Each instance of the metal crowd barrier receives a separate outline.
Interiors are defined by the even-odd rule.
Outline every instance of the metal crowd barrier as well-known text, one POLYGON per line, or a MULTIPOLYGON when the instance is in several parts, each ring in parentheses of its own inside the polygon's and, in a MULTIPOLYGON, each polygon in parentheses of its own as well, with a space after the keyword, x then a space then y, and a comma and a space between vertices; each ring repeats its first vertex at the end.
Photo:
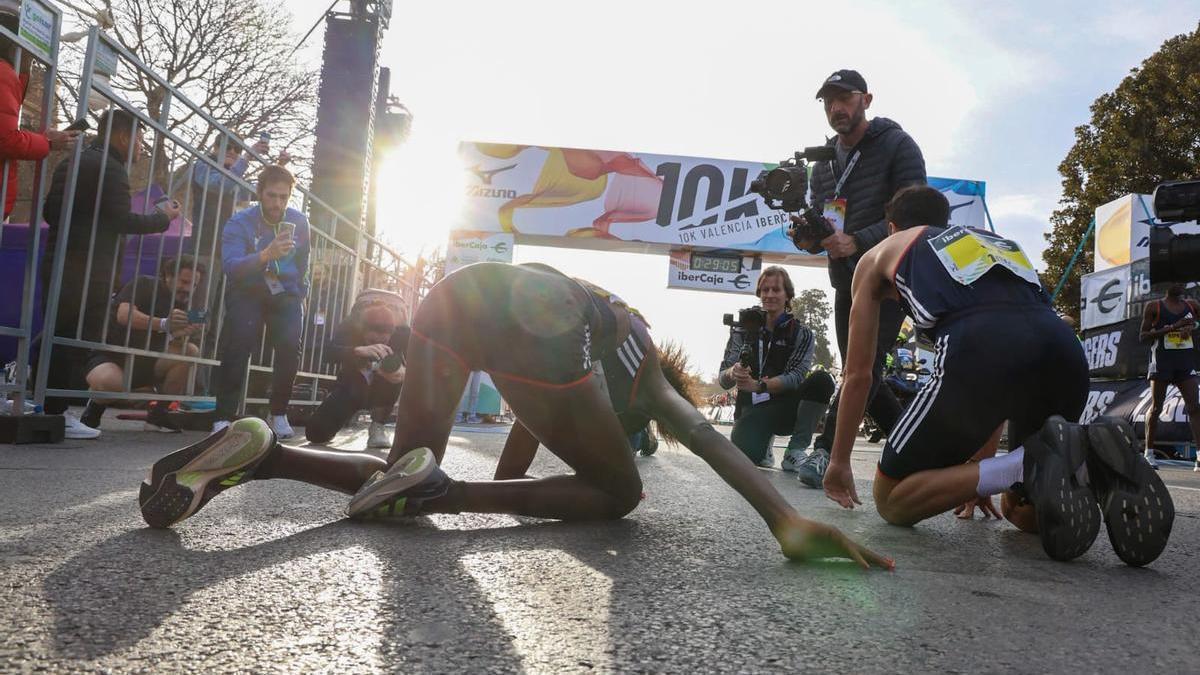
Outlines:
MULTIPOLYGON (((0 340, 9 364, 0 380, 0 401, 12 398, 10 403, 0 405, 0 414, 23 415, 28 392, 32 347, 36 335, 35 314, 37 309, 38 253, 41 245, 40 208, 49 176, 49 156, 33 164, 32 188, 29 194, 19 194, 13 215, 18 220, 24 211, 26 224, 12 223, 5 217, 0 224, 0 251, 3 255, 1 264, 7 269, 19 268, 22 273, 7 278, 19 277, 19 309, 10 305, 3 308, 3 318, 0 322, 0 340), (3 247, 6 240, 11 245, 7 253, 3 247), (28 206, 22 210, 22 203, 26 198, 28 206), (19 254, 23 240, 23 255, 19 254)), ((43 9, 49 13, 50 24, 39 40, 48 39, 45 44, 37 44, 0 26, 0 34, 16 45, 13 67, 20 74, 23 64, 29 62, 31 72, 26 94, 41 92, 36 115, 24 115, 30 100, 25 101, 19 123, 19 127, 46 130, 53 124, 59 42, 62 20, 61 10, 46 2, 43 9)), ((18 169, 18 162, 4 161, 0 173, 0 204, 7 203, 9 175, 18 169)), ((30 165, 25 162, 21 171, 28 171, 30 165)))
MULTIPOLYGON (((68 349, 99 350, 115 354, 123 361, 124 385, 120 392, 103 392, 104 399, 137 400, 214 401, 205 389, 204 372, 219 365, 220 336, 224 318, 223 281, 217 247, 224 219, 253 200, 254 184, 223 165, 226 148, 238 148, 251 160, 247 176, 269 161, 255 153, 239 137, 108 36, 94 28, 90 32, 81 73, 76 116, 89 118, 88 96, 100 96, 110 108, 132 113, 151 148, 144 177, 133 161, 140 148, 133 147, 123 160, 130 171, 130 188, 146 213, 153 213, 159 193, 182 203, 182 213, 164 234, 123 235, 114 250, 95 250, 95 230, 102 221, 98 196, 85 222, 73 222, 72 213, 80 177, 80 160, 86 141, 77 142, 69 159, 62 215, 55 250, 46 252, 42 265, 51 265, 42 333, 41 364, 46 364, 68 349), (116 321, 114 296, 126 283, 141 284, 143 275, 158 278, 167 259, 176 260, 172 276, 178 278, 180 254, 192 254, 209 266, 201 287, 192 292, 186 308, 210 310, 203 329, 170 353, 154 346, 149 338, 134 341, 131 326, 116 321), (165 396, 161 393, 132 391, 133 359, 138 356, 191 364, 185 391, 165 396), (153 117, 111 87, 104 75, 117 68, 127 68, 162 89, 164 97, 158 114, 153 117), (217 139, 209 148, 198 147, 171 129, 172 122, 188 117, 217 139), (67 251, 68 233, 82 227, 93 233, 84 261, 67 251), (102 255, 116 261, 108 278, 93 278, 92 269, 102 255), (80 298, 80 312, 60 321, 60 300, 80 298), (82 288, 64 286, 64 277, 76 278, 80 263, 84 271, 82 288), (99 283, 107 302, 88 304, 89 290, 95 299, 99 283)), ((318 405, 322 386, 335 378, 336 367, 324 361, 324 348, 332 330, 348 313, 359 290, 370 287, 385 288, 403 295, 412 312, 419 298, 406 263, 394 250, 324 204, 304 186, 296 184, 291 205, 322 222, 311 222, 310 285, 305 312, 300 363, 292 405, 318 405), (339 229, 357 234, 355 248, 333 238, 339 229)), ((18 379, 4 391, 25 392, 29 354, 37 261, 35 244, 28 257, 20 327, 0 332, 19 338, 18 379)), ((264 375, 272 371, 272 352, 266 341, 252 358, 243 393, 244 404, 266 403, 264 375)), ((38 367, 33 397, 40 402, 49 396, 83 399, 96 394, 82 385, 53 387, 48 384, 49 367, 38 367)), ((40 213, 45 191, 41 179, 46 172, 42 161, 34 191, 35 213, 40 213)), ((112 161, 108 154, 111 129, 104 129, 105 161, 112 161)), ((54 87, 47 87, 46 101, 52 101, 54 87)), ((51 106, 44 104, 45 126, 51 106)), ((53 83, 53 62, 47 80, 53 83)))

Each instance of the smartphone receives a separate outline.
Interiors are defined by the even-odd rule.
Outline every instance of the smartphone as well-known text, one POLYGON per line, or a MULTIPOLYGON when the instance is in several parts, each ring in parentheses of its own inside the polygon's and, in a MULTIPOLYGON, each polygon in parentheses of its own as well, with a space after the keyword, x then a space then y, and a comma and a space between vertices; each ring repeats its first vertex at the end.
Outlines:
POLYGON ((155 208, 162 212, 167 206, 175 202, 168 196, 164 195, 154 202, 155 208))
POLYGON ((207 310, 198 309, 188 310, 188 324, 202 324, 206 323, 207 315, 207 310))
POLYGON ((294 233, 296 226, 295 224, 290 222, 285 221, 280 223, 277 229, 277 235, 286 232, 289 237, 294 236, 294 233))
POLYGON ((86 118, 80 118, 64 129, 67 131, 86 131, 90 129, 90 124, 86 118))

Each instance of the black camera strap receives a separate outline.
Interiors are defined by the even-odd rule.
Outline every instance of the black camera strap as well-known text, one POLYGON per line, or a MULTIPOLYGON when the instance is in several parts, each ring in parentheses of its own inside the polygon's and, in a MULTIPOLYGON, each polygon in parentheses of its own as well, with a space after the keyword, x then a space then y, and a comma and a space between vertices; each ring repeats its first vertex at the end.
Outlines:
POLYGON ((835 186, 833 198, 838 199, 841 191, 861 156, 861 150, 856 149, 849 159, 846 166, 843 170, 835 186))

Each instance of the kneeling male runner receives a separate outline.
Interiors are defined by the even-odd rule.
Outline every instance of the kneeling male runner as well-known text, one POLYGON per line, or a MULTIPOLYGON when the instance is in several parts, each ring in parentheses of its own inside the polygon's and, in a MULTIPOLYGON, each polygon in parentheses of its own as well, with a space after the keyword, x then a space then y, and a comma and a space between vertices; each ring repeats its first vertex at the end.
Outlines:
POLYGON ((858 502, 850 461, 854 435, 861 422, 871 379, 880 302, 896 297, 935 344, 932 376, 894 427, 879 463, 873 491, 877 510, 890 524, 911 525, 976 497, 998 494, 1018 483, 1035 510, 1042 546, 1053 559, 1068 560, 1085 553, 1099 532, 1098 500, 1114 550, 1129 565, 1144 565, 1154 560, 1166 546, 1174 516, 1171 498, 1153 470, 1134 453, 1132 428, 1123 419, 1101 418, 1086 428, 1066 421, 1079 419, 1088 392, 1088 369, 1081 346, 1068 327, 1054 313, 1030 263, 1017 244, 983 231, 947 225, 950 207, 942 193, 925 185, 901 189, 888 205, 889 237, 862 257, 854 279, 849 345, 835 441, 824 483, 826 495, 848 509, 858 502), (967 464, 1005 419, 1020 447, 1006 455, 967 464))

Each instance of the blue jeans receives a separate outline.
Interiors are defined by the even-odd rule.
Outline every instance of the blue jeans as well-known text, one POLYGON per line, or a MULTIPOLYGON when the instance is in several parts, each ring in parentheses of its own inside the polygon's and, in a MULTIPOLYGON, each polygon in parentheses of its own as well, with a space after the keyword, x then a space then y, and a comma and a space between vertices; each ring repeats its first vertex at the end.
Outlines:
POLYGON ((213 385, 216 402, 216 420, 230 420, 235 417, 242 402, 242 389, 251 353, 259 347, 262 333, 265 324, 269 343, 274 351, 274 361, 270 402, 271 415, 285 415, 299 363, 303 322, 303 300, 298 296, 286 293, 273 296, 263 284, 261 289, 230 289, 225 298, 225 314, 220 347, 221 364, 216 370, 213 385))

